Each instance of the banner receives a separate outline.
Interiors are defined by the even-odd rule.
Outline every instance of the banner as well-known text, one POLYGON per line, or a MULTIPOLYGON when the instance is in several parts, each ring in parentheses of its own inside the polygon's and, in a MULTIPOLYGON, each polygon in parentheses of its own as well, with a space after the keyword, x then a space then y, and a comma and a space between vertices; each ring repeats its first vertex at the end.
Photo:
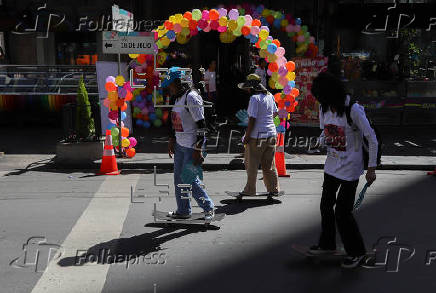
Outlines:
POLYGON ((296 86, 299 90, 300 94, 298 98, 298 105, 295 112, 291 114, 291 125, 298 126, 302 126, 319 127, 319 104, 310 92, 313 80, 318 74, 318 73, 327 69, 328 57, 318 56, 319 57, 311 58, 297 57, 293 59, 296 65, 295 74, 296 72, 296 86))

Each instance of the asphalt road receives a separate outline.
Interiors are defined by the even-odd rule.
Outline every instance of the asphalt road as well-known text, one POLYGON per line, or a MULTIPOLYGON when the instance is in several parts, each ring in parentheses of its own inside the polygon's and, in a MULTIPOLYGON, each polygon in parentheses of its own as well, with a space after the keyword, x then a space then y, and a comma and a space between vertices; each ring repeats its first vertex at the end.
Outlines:
MULTIPOLYGON (((242 188, 245 178, 244 171, 205 172, 205 184, 219 212, 227 216, 214 227, 206 230, 202 227, 157 225, 153 223, 152 210, 155 202, 159 210, 167 211, 175 207, 171 173, 157 173, 157 184, 169 184, 170 188, 154 185, 154 175, 148 171, 126 171, 120 176, 96 176, 87 173, 49 172, 34 171, 14 173, 12 169, 0 171, 0 292, 254 292, 412 292, 434 292, 436 288, 434 278, 436 269, 436 233, 432 226, 436 217, 434 212, 436 179, 420 171, 378 171, 378 181, 368 191, 362 206, 356 213, 368 250, 374 245, 379 249, 378 260, 388 256, 386 263, 373 268, 341 269, 336 262, 316 264, 304 258, 291 248, 292 244, 313 244, 318 237, 320 220, 319 211, 322 171, 310 170, 291 172, 291 178, 280 178, 280 184, 286 195, 270 203, 260 198, 237 203, 225 194, 226 190, 237 191, 242 188), (110 257, 118 257, 115 263, 107 264, 110 257), (134 191, 134 204, 130 199, 131 185, 134 191), (169 196, 158 191, 169 191, 169 196)), ((258 181, 258 189, 263 191, 262 181, 258 181)))

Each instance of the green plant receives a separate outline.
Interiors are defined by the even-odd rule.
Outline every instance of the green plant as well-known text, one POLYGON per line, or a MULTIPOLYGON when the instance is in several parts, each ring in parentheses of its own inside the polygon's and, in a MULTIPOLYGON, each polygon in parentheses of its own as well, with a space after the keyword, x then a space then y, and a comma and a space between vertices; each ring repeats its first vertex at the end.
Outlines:
POLYGON ((78 85, 77 101, 76 118, 75 129, 77 136, 79 140, 87 140, 91 139, 91 137, 95 135, 95 126, 94 121, 91 114, 91 105, 89 101, 88 94, 82 76, 78 85))

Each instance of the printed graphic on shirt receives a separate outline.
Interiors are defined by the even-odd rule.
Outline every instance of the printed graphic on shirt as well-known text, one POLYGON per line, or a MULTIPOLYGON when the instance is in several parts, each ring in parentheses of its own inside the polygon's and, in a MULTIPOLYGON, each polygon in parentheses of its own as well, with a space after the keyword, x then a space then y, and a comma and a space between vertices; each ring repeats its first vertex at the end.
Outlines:
POLYGON ((346 150, 346 145, 345 128, 332 124, 328 124, 324 126, 325 143, 328 146, 335 149, 336 151, 340 151, 345 152, 346 150))
POLYGON ((171 112, 171 117, 173 128, 175 132, 181 132, 185 131, 183 129, 182 120, 179 112, 173 112, 175 111, 171 112))

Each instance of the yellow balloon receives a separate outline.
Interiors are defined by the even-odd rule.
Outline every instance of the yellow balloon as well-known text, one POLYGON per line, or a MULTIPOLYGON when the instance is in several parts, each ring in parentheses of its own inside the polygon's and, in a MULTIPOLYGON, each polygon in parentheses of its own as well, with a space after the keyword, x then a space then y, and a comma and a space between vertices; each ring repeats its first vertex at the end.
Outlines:
POLYGON ((131 144, 130 143, 129 139, 126 138, 122 140, 122 147, 127 147, 131 144))
POLYGON ((288 72, 286 76, 287 79, 291 81, 295 80, 296 74, 295 76, 295 72, 288 72))
POLYGON ((183 44, 182 45, 187 43, 190 39, 189 37, 184 36, 181 34, 177 34, 176 39, 176 40, 179 44, 183 44))
POLYGON ((125 82, 125 81, 124 77, 120 75, 118 75, 115 80, 115 83, 119 86, 123 86, 125 82))
POLYGON ((181 14, 175 14, 174 19, 174 23, 181 23, 182 19, 183 19, 183 15, 181 14))
POLYGON ((278 72, 274 72, 271 74, 271 78, 275 81, 277 81, 279 77, 279 76, 278 72))
POLYGON ((265 9, 263 10, 261 15, 264 17, 266 17, 270 14, 270 10, 269 9, 265 9))
POLYGON ((138 54, 128 54, 130 58, 135 59, 140 55, 138 54))
POLYGON ((117 91, 112 91, 114 92, 109 92, 108 95, 108 99, 112 102, 116 102, 118 98, 118 94, 117 91))
POLYGON ((273 54, 271 54, 267 53, 269 54, 268 57, 268 61, 271 62, 275 62, 277 59, 278 58, 277 55, 273 54))
POLYGON ((189 25, 189 20, 185 18, 182 18, 181 22, 180 23, 183 28, 187 28, 189 25))
POLYGON ((289 23, 290 22, 286 19, 283 19, 281 22, 281 26, 284 27, 286 27, 289 23))
POLYGON ((170 39, 169 41, 168 37, 164 36, 164 37, 160 39, 162 40, 160 40, 163 47, 168 47, 170 43, 170 39))
POLYGON ((268 82, 269 87, 273 89, 275 89, 275 82, 271 77, 268 82))
POLYGON ((174 23, 175 19, 175 16, 173 15, 171 15, 168 20, 173 23, 174 23))
POLYGON ((228 23, 228 30, 232 31, 235 30, 238 26, 237 21, 235 20, 230 20, 228 23))
POLYGON ((263 29, 262 29, 259 34, 259 38, 262 40, 268 39, 266 38, 269 36, 269 32, 267 30, 263 29))
POLYGON ((267 50, 262 49, 259 51, 259 55, 261 58, 265 58, 267 55, 267 50))
POLYGON ((219 19, 219 25, 222 26, 227 26, 227 17, 223 16, 219 19))

